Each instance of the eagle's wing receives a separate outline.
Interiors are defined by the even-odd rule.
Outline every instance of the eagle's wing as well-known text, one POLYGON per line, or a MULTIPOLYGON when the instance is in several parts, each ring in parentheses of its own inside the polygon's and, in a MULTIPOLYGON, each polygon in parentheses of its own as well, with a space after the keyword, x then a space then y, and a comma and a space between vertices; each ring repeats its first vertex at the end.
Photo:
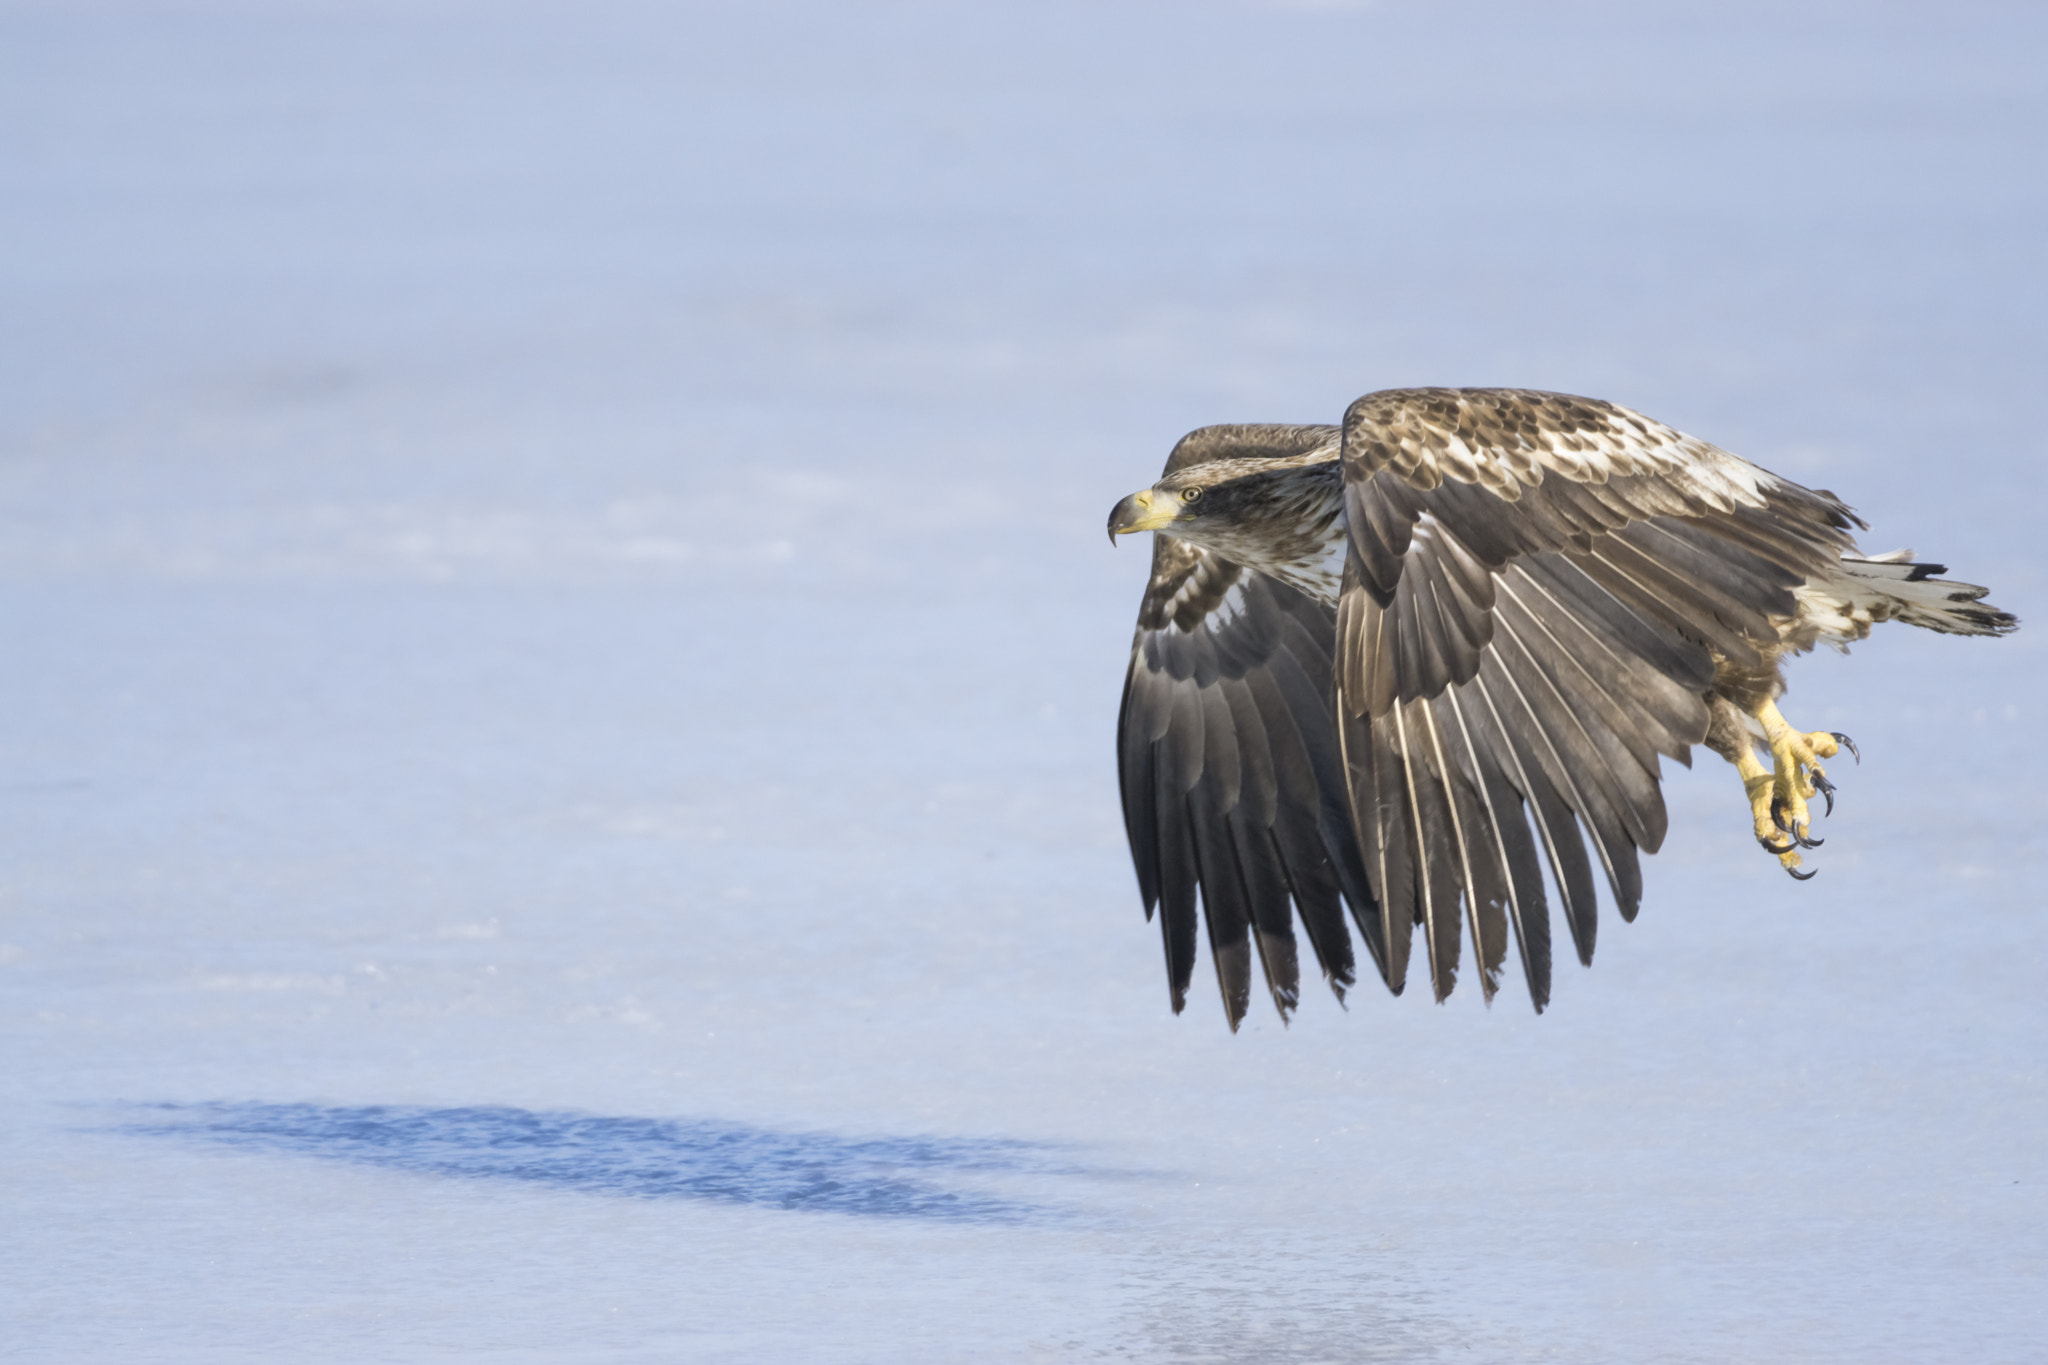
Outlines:
POLYGON ((1424 389, 1378 392, 1355 401, 1345 416, 1342 459, 1349 548, 1336 625, 1338 727, 1357 834, 1382 919, 1380 959, 1390 988, 1402 988, 1414 925, 1423 925, 1434 991, 1441 1000, 1455 984, 1462 920, 1470 925, 1485 994, 1492 998, 1512 921, 1532 999, 1540 1011, 1549 996, 1550 954, 1542 871, 1549 869, 1581 959, 1590 962, 1596 928, 1592 860, 1600 864, 1624 919, 1633 917, 1642 889, 1636 850, 1656 851, 1666 830, 1658 754, 1684 761, 1708 729, 1705 698, 1717 661, 1760 669, 1795 607, 1791 589, 1839 559, 1854 518, 1835 498, 1782 480, 1728 453, 1610 403, 1529 391, 1424 389))
POLYGON ((1345 789, 1331 707, 1333 631, 1331 610, 1278 581, 1179 539, 1155 535, 1153 571, 1141 608, 1121 710, 1117 753, 1125 820, 1147 915, 1159 904, 1173 1009, 1182 1009, 1196 957, 1196 897, 1200 889, 1212 956, 1233 1030, 1249 1004, 1251 928, 1271 993, 1284 1018, 1298 1000, 1298 971, 1290 899, 1298 910, 1324 974, 1339 995, 1355 980, 1352 951, 1340 901, 1348 901, 1381 971, 1380 915, 1372 903, 1343 795, 1345 789))

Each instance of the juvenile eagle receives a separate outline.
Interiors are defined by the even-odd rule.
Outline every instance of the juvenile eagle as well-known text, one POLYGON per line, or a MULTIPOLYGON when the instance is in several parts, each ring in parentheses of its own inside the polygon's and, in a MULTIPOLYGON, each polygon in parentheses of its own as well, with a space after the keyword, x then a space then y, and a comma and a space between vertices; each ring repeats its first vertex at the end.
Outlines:
POLYGON ((2018 623, 1907 550, 1866 557, 1849 533, 1866 525, 1831 492, 1808 489, 1627 409, 1595 399, 1506 389, 1404 389, 1367 394, 1335 426, 1225 425, 1197 429, 1175 445, 1159 481, 1113 508, 1109 535, 1158 531, 1123 697, 1118 740, 1122 805, 1146 916, 1159 906, 1173 1009, 1181 1010, 1194 967, 1198 890, 1226 1012, 1234 1030, 1249 1003, 1252 943, 1283 1018, 1299 1000, 1292 906, 1338 996, 1356 979, 1341 903, 1347 903, 1384 982, 1400 993, 1419 927, 1437 1000, 1451 993, 1467 925, 1487 1000, 1499 985, 1510 923, 1536 1009, 1549 998, 1552 954, 1543 873, 1548 870, 1581 962, 1593 958, 1596 862, 1625 921, 1643 895, 1638 852, 1656 852, 1667 833, 1658 755, 1687 763, 1700 742, 1737 766, 1760 844, 1795 876, 1811 838, 1808 801, 1834 792, 1820 762, 1851 746, 1844 735, 1798 732, 1776 709, 1785 656, 1865 638, 1874 623, 1894 619, 1954 635, 2003 635, 2018 623))

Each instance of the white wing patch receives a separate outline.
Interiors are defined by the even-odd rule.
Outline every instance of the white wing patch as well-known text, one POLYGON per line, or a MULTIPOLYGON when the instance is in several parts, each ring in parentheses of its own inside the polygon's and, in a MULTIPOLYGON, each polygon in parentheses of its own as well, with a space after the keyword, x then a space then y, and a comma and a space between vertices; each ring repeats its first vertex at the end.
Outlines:
POLYGON ((1339 598, 1348 544, 1341 516, 1332 523, 1331 536, 1314 555, 1298 560, 1260 565, 1262 571, 1325 605, 1334 606, 1339 598))
POLYGON ((1211 629, 1227 628, 1245 614, 1246 608, 1244 579, 1240 579, 1230 586, 1202 624, 1204 628, 1211 629))

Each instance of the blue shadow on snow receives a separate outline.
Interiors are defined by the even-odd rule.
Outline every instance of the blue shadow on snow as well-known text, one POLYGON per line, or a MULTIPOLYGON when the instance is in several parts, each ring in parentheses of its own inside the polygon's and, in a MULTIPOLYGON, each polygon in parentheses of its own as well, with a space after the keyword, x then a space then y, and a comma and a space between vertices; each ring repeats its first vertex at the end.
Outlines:
POLYGON ((151 1116, 114 1126, 115 1132, 203 1141, 244 1151, 327 1158, 429 1175, 522 1181, 564 1190, 653 1199, 682 1198, 737 1205, 952 1222, 1020 1222, 1051 1210, 987 1194, 943 1188, 937 1178, 964 1173, 1087 1174, 1052 1160, 1054 1150, 1042 1144, 993 1139, 879 1137, 856 1139, 817 1133, 785 1132, 728 1122, 602 1116, 501 1107, 333 1106, 299 1103, 211 1102, 123 1106, 151 1116))

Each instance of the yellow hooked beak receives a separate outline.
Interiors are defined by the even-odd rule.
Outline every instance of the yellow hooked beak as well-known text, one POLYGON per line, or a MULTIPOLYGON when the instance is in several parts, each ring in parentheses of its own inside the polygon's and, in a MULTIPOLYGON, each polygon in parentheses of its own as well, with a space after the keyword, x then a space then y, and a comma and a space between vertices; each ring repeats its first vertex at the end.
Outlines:
POLYGON ((1115 505, 1108 519, 1108 534, 1113 545, 1118 535, 1159 530, 1179 519, 1179 508, 1170 503, 1163 508, 1156 506, 1153 494, 1149 489, 1131 494, 1115 505))

